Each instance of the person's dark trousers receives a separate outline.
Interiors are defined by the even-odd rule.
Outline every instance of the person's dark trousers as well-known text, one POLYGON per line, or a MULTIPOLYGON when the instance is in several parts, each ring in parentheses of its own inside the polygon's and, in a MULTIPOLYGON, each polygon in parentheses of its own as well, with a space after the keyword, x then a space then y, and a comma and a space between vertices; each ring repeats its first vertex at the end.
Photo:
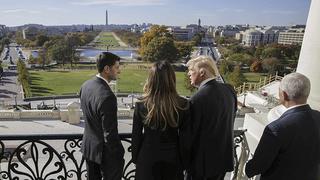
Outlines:
POLYGON ((123 171, 124 161, 123 159, 116 162, 111 162, 113 161, 106 162, 102 162, 102 165, 99 164, 89 160, 86 160, 87 175, 87 179, 90 180, 101 180, 103 176, 103 180, 121 180, 122 175, 123 171))
POLYGON ((152 173, 154 180, 183 180, 183 173, 181 169, 175 164, 163 162, 157 162, 159 163, 155 163, 152 168, 152 173))
POLYGON ((220 174, 213 177, 207 178, 196 176, 188 174, 186 179, 189 180, 224 180, 225 174, 227 173, 222 173, 224 174, 220 174))

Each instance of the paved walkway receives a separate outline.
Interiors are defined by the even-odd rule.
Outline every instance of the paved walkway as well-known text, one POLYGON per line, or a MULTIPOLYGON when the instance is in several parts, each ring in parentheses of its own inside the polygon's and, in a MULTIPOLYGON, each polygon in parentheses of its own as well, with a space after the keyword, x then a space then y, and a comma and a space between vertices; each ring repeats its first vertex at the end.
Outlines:
POLYGON ((112 33, 113 35, 120 45, 122 47, 128 47, 128 45, 121 40, 113 31, 112 33))

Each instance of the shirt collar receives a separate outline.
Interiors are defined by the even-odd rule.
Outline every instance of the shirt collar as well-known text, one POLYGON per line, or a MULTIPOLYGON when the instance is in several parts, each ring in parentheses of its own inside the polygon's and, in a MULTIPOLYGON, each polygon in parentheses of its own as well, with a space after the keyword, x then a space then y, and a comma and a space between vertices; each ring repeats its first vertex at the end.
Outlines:
POLYGON ((308 104, 299 104, 297 105, 292 106, 288 108, 287 108, 285 112, 291 109, 302 106, 307 105, 308 104))
POLYGON ((216 78, 209 78, 205 80, 201 82, 201 83, 198 89, 200 89, 203 85, 212 80, 216 78))
POLYGON ((108 81, 104 78, 98 73, 97 75, 96 73, 96 77, 97 77, 105 81, 107 83, 108 87, 109 85, 108 81))

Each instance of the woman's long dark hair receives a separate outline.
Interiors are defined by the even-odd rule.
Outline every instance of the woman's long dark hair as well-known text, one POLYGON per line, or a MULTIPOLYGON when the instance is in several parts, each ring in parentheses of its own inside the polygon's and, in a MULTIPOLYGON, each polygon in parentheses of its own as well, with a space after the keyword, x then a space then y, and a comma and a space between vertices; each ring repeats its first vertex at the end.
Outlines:
POLYGON ((180 98, 176 90, 176 78, 175 73, 172 67, 169 62, 165 61, 161 61, 153 64, 151 69, 146 83, 144 87, 144 93, 142 97, 142 100, 148 111, 144 123, 150 127, 156 129, 160 129, 164 130, 168 127, 177 127, 179 123, 179 116, 178 109, 185 109, 181 103, 180 98))

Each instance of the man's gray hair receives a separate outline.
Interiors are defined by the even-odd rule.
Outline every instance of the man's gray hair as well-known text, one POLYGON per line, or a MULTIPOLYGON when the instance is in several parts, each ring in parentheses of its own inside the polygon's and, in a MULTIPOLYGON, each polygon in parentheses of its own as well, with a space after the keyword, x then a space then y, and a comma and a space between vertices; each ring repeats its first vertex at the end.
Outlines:
POLYGON ((281 80, 280 87, 281 90, 286 92, 290 100, 296 100, 300 98, 306 98, 309 96, 311 85, 310 86, 310 81, 305 75, 298 73, 292 73, 287 75, 281 80))

